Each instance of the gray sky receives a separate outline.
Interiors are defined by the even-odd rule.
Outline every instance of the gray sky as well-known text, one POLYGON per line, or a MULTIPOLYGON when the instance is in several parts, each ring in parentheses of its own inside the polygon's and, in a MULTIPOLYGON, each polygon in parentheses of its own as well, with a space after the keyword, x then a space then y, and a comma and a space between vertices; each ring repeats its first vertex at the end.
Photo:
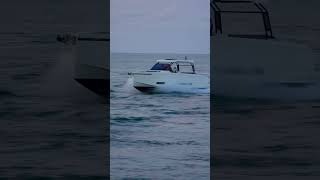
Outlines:
POLYGON ((210 45, 210 36, 209 31, 210 13, 209 0, 111 0, 111 36, 111 52, 132 52, 151 53, 155 52, 172 53, 209 53, 210 45))

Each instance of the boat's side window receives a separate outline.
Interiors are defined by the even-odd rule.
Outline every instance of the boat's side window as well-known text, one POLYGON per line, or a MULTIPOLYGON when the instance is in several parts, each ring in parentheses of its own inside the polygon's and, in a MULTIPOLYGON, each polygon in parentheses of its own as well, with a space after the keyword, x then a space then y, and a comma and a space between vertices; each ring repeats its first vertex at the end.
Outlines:
POLYGON ((161 70, 168 71, 172 71, 171 68, 170 64, 165 64, 157 63, 150 69, 153 70, 161 70))
POLYGON ((194 68, 192 65, 186 64, 180 64, 179 68, 179 72, 184 73, 191 73, 189 74, 195 73, 194 68))

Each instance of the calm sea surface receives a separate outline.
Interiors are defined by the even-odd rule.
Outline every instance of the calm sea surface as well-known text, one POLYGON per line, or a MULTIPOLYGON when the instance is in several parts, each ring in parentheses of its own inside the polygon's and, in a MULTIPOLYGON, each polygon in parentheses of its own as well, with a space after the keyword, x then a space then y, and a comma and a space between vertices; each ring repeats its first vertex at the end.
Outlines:
MULTIPOLYGON (((131 178, 162 179, 208 179, 210 170, 209 162, 210 156, 210 99, 209 93, 191 94, 171 93, 173 94, 144 94, 134 89, 128 78, 127 72, 149 70, 157 59, 166 58, 184 58, 185 54, 111 54, 111 150, 110 154, 111 172, 112 179, 131 178)), ((189 59, 194 59, 196 64, 196 71, 204 73, 209 73, 209 55, 187 55, 189 59)))

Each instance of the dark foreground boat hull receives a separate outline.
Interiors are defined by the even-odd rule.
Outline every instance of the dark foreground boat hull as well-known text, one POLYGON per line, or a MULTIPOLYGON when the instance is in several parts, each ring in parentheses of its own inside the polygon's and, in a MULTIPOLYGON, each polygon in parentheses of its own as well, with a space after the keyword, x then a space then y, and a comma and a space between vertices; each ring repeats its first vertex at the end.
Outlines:
POLYGON ((109 80, 105 79, 75 79, 76 81, 91 91, 99 95, 104 97, 108 97, 109 93, 110 85, 109 80))

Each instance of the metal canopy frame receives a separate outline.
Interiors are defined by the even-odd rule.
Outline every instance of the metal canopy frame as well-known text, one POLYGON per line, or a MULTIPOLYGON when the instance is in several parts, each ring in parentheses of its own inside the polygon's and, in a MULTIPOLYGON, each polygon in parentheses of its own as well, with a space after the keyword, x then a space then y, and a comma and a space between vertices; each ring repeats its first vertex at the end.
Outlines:
MULTIPOLYGON (((269 13, 262 3, 258 3, 251 1, 240 0, 238 1, 214 0, 210 2, 211 11, 212 9, 214 13, 215 25, 215 33, 221 33, 222 35, 222 15, 223 13, 236 14, 261 14, 262 16, 264 26, 265 34, 265 39, 274 38, 273 36, 272 27, 270 22, 269 13), (243 10, 230 11, 222 10, 219 6, 219 4, 227 4, 225 3, 232 4, 253 4, 256 8, 256 10, 252 11, 241 11, 243 10)), ((210 32, 210 34, 213 35, 213 24, 211 19, 210 32)))

